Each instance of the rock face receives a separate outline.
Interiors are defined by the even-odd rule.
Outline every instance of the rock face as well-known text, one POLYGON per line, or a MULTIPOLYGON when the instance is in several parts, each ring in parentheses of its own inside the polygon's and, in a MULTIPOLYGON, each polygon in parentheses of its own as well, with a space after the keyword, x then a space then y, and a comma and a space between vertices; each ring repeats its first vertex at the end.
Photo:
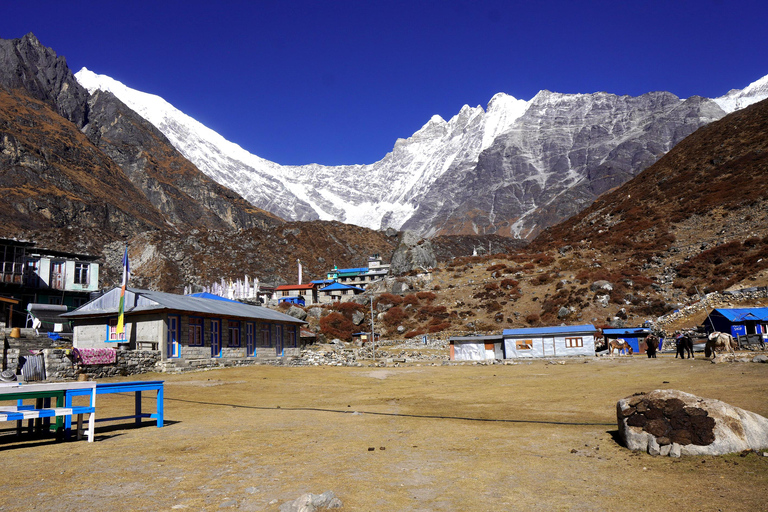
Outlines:
POLYGON ((768 447, 768 419, 756 414, 713 399, 702 398, 676 390, 656 390, 646 394, 639 394, 620 400, 617 404, 617 419, 620 435, 629 449, 646 451, 653 455, 720 455, 748 450, 758 450, 768 447))
POLYGON ((49 105, 63 117, 73 123, 79 128, 84 125, 87 115, 87 104, 88 92, 76 80, 68 66, 64 57, 60 57, 51 49, 43 46, 34 34, 30 33, 19 39, 9 40, 0 40, 0 85, 9 90, 20 89, 27 91, 28 95, 49 105))
POLYGON ((404 232, 399 245, 392 257, 390 270, 392 274, 397 275, 414 270, 425 269, 436 266, 437 262, 433 248, 430 241, 422 238, 413 232, 404 232))

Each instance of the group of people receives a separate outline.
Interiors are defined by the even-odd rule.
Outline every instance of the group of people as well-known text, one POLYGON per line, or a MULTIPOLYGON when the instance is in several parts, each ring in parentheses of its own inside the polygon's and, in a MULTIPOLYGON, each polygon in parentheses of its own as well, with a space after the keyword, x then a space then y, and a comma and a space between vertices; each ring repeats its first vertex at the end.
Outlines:
MULTIPOLYGON (((676 331, 673 336, 674 340, 675 340, 676 352, 675 358, 679 357, 684 359, 687 353, 689 358, 693 358, 693 338, 692 333, 680 331, 676 331)), ((644 340, 646 347, 646 354, 648 358, 656 358, 657 351, 660 345, 661 336, 654 334, 649 334, 644 340)))

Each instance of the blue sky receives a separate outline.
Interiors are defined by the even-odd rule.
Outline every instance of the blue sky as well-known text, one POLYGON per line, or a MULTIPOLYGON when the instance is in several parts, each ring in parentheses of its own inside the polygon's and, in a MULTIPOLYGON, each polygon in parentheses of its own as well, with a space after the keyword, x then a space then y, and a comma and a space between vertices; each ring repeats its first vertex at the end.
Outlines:
POLYGON ((501 91, 526 101, 542 89, 565 93, 607 92, 634 95, 665 89, 679 96, 719 96, 734 88, 742 88, 768 73, 768 1, 730 0, 607 2, 552 1, 548 2, 483 1, 197 1, 109 2, 36 0, 4 2, 0 19, 0 38, 11 39, 33 31, 42 43, 66 58, 74 73, 83 66, 116 79, 133 88, 157 95, 253 153, 281 164, 321 163, 331 165, 376 162, 391 150, 397 138, 408 138, 435 114, 449 120, 464 104, 485 106, 494 94, 501 91))

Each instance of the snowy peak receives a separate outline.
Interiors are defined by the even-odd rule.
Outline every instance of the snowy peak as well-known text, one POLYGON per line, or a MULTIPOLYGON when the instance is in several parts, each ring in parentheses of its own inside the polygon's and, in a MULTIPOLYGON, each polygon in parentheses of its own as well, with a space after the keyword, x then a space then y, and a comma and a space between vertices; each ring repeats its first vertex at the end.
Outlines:
POLYGON ((637 97, 619 96, 602 92, 591 94, 564 94, 543 90, 528 102, 501 92, 493 96, 485 108, 465 105, 449 121, 436 114, 409 138, 400 138, 380 161, 365 165, 331 166, 318 165, 282 166, 252 154, 189 117, 158 96, 135 91, 117 81, 84 68, 74 76, 91 94, 98 89, 109 91, 166 135, 174 147, 209 177, 240 194, 253 205, 289 220, 335 220, 375 229, 391 227, 413 229, 423 235, 442 233, 496 232, 510 236, 529 236, 589 203, 601 190, 617 186, 647 167, 689 133, 731 111, 768 97, 768 77, 717 99, 682 100, 670 93, 656 92, 637 97), (567 209, 556 206, 560 200, 572 203, 567 209), (537 214, 546 205, 550 213, 537 214), (568 192, 581 186, 581 192, 568 192))
POLYGON ((730 113, 748 106, 759 101, 768 98, 768 75, 767 75, 752 83, 742 90, 732 90, 720 97, 713 99, 726 113, 730 113))

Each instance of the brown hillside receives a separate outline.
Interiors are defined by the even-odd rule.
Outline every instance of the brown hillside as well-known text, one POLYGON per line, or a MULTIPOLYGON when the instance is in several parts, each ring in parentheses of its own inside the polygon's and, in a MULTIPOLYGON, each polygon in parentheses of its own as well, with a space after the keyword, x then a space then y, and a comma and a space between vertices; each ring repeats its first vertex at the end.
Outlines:
POLYGON ((74 125, 55 112, 46 104, 30 97, 20 90, 10 93, 0 88, 0 190, 4 199, 0 204, 0 235, 15 236, 19 230, 62 228, 73 225, 79 228, 101 230, 109 237, 119 237, 150 229, 157 229, 165 223, 163 218, 146 198, 131 183, 120 168, 91 143, 74 125))

